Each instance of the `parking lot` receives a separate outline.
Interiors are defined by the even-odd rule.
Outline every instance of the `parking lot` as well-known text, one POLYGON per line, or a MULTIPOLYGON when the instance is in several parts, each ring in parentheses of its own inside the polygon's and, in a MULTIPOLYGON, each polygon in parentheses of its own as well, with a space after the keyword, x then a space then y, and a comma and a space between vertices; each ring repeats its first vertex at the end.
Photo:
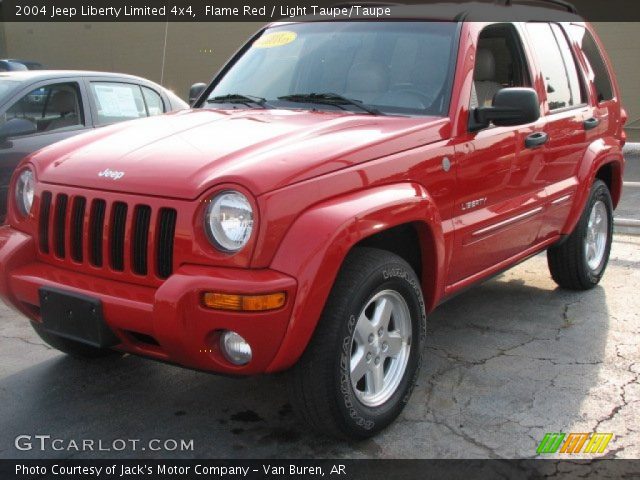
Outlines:
POLYGON ((319 438, 306 431, 294 418, 286 397, 282 375, 240 380, 198 373, 130 356, 87 363, 69 358, 43 345, 23 317, 0 305, 0 458, 121 458, 332 457, 355 458, 521 458, 535 456, 536 447, 546 432, 611 432, 615 435, 604 455, 629 458, 640 457, 640 421, 637 414, 640 403, 640 237, 616 235, 609 269, 601 286, 585 294, 558 290, 548 274, 543 254, 441 306, 429 319, 429 338, 418 386, 399 421, 373 440, 350 444, 319 438), (114 439, 140 439, 142 445, 150 439, 193 440, 193 450, 185 451, 63 451, 16 450, 13 440, 19 435, 48 435, 65 441, 91 439, 110 445, 114 439))

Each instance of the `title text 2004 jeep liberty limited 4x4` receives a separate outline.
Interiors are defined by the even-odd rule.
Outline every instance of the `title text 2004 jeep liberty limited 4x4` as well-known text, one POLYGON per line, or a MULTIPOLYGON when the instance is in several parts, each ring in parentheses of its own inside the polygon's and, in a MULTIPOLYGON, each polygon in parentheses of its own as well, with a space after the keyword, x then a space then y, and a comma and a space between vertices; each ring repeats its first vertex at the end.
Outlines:
POLYGON ((45 342, 67 353, 91 357, 124 351, 196 369, 238 376, 290 370, 291 400, 310 425, 331 434, 361 438, 370 436, 392 422, 408 401, 420 366, 427 313, 453 294, 546 249, 551 275, 562 288, 589 289, 599 282, 607 264, 612 238, 612 211, 621 195, 625 116, 610 65, 591 27, 585 23, 433 21, 294 22, 273 24, 257 33, 232 59, 202 93, 194 110, 105 128, 49 147, 25 159, 13 177, 9 225, 0 229, 0 291, 3 299, 26 315, 45 342))

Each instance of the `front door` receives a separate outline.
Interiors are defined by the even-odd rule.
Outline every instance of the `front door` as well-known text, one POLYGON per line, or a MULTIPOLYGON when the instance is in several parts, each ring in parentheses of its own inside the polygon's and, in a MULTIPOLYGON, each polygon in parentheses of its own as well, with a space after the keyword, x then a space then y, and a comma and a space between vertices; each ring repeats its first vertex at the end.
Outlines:
MULTIPOLYGON (((475 133, 470 131, 456 148, 458 163, 458 197, 454 213, 455 244, 448 274, 448 285, 454 289, 461 282, 485 275, 493 268, 535 245, 543 214, 545 187, 539 176, 544 163, 543 142, 530 142, 541 134, 544 127, 544 118, 532 124, 515 127, 490 127, 475 133)), ((490 106, 496 92, 505 87, 530 87, 531 75, 519 30, 513 24, 494 24, 485 28, 479 35, 470 111, 479 106, 490 106)))

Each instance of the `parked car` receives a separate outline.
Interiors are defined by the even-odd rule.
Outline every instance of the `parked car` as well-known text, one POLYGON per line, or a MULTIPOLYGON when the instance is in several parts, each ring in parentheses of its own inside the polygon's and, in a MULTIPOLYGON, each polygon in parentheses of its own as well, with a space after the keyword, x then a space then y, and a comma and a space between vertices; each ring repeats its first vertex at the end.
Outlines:
POLYGON ((0 61, 0 71, 13 71, 36 70, 40 70, 44 68, 39 62, 15 59, 4 59, 0 61))
POLYGON ((41 148, 61 140, 101 126, 187 108, 187 104, 171 92, 152 82, 135 76, 95 72, 73 71, 42 71, 0 73, 0 223, 4 222, 8 184, 15 167, 23 157, 41 148))
MULTIPOLYGON (((552 278, 562 287, 584 291, 597 285, 606 269, 612 238, 612 211, 621 197, 625 114, 611 66, 592 27, 570 14, 571 23, 476 22, 456 11, 449 17, 411 17, 413 21, 303 22, 275 23, 259 31, 200 95, 195 109, 105 129, 43 149, 22 162, 11 183, 9 226, 0 229, 0 296, 30 319, 35 330, 48 344, 72 355, 93 357, 126 352, 205 371, 241 376, 288 370, 292 403, 311 427, 336 436, 367 438, 391 423, 408 402, 420 366, 426 333, 426 315, 450 297, 546 249, 552 278)), ((500 10, 495 18, 505 18, 511 10, 500 10)))
POLYGON ((9 60, 0 60, 0 71, 4 72, 7 71, 24 71, 29 70, 27 66, 22 63, 9 60))

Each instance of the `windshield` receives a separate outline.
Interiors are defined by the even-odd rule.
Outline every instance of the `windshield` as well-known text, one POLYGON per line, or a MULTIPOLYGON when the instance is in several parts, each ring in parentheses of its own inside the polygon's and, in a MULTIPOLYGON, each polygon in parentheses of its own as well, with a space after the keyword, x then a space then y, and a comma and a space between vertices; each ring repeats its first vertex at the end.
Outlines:
POLYGON ((4 102, 10 94, 21 82, 3 79, 0 79, 0 103, 4 103, 4 102))
POLYGON ((220 108, 220 104, 233 103, 235 108, 305 108, 350 110, 358 113, 443 116, 447 113, 455 55, 457 24, 449 22, 320 22, 283 25, 266 29, 218 80, 203 107, 220 108))

